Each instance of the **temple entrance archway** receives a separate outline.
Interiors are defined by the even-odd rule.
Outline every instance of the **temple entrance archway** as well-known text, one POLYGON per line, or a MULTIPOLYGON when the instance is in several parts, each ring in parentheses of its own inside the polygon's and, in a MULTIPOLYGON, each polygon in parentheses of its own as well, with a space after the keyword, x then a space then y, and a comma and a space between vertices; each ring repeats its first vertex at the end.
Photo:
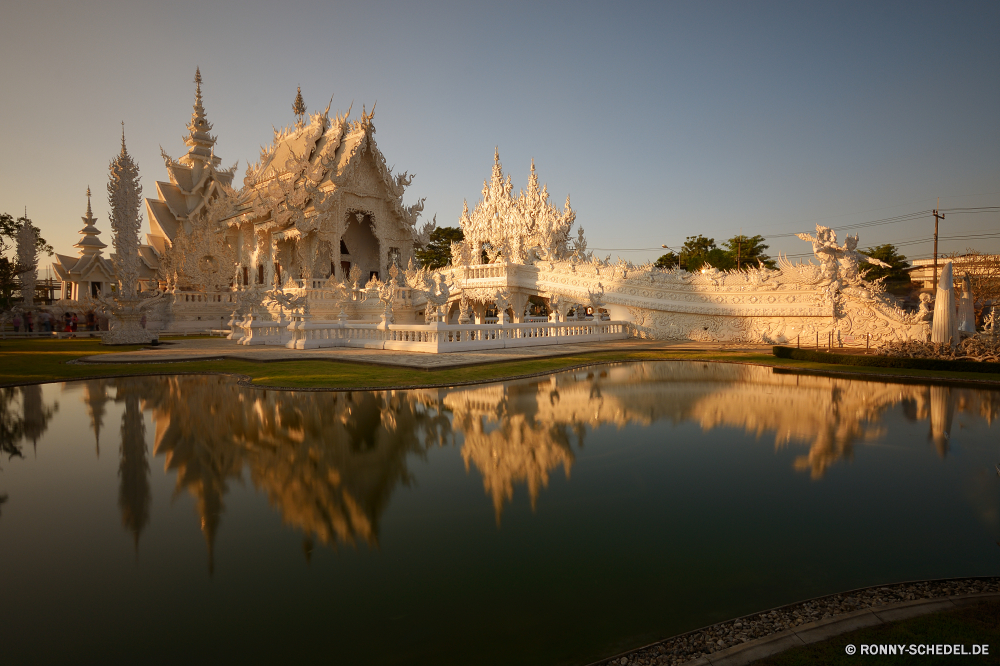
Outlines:
POLYGON ((349 211, 347 215, 347 223, 342 237, 341 262, 350 262, 351 267, 358 266, 364 279, 373 274, 378 275, 380 270, 380 244, 374 233, 374 222, 373 215, 366 211, 349 211))

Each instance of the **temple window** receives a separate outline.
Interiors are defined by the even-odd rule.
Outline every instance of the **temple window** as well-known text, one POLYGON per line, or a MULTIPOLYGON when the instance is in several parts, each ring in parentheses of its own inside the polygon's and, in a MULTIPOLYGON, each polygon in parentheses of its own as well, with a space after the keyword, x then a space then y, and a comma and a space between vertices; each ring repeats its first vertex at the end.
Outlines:
POLYGON ((351 261, 342 261, 341 264, 342 274, 345 278, 349 276, 351 268, 351 261))
POLYGON ((340 251, 342 255, 350 255, 350 253, 346 245, 342 239, 340 242, 340 251))
POLYGON ((259 264, 257 274, 258 272, 257 281, 258 284, 264 284, 264 268, 262 264, 259 264))
POLYGON ((245 286, 249 284, 249 278, 248 267, 244 266, 243 268, 242 266, 242 275, 243 285, 245 286))

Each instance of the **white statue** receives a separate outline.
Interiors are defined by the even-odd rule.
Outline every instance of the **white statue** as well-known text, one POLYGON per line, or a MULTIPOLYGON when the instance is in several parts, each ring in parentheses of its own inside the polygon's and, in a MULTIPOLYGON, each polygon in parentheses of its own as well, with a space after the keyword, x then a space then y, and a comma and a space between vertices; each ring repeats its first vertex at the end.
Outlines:
POLYGON ((935 343, 955 345, 959 342, 955 304, 952 261, 945 263, 939 278, 933 318, 931 341, 935 343))

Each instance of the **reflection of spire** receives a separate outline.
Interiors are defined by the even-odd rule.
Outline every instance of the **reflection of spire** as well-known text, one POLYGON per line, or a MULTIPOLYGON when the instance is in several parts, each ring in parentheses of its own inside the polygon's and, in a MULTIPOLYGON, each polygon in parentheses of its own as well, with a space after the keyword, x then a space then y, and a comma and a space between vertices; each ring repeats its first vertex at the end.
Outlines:
POLYGON ((84 385, 84 395, 83 400, 87 408, 90 417, 92 430, 95 436, 95 442, 97 457, 99 457, 99 442, 100 430, 103 425, 103 416, 105 412, 105 404, 109 399, 104 380, 89 380, 84 385))
POLYGON ((141 533, 149 521, 151 498, 149 478, 149 468, 145 438, 145 425, 139 405, 139 393, 129 380, 118 380, 118 400, 124 395, 125 411, 122 418, 119 475, 120 479, 118 504, 121 512, 123 526, 133 534, 136 553, 141 533))
POLYGON ((946 455, 949 448, 950 432, 952 425, 955 404, 951 388, 946 386, 930 386, 930 431, 929 438, 934 444, 937 451, 943 459, 946 455))
POLYGON ((473 462, 483 478, 484 491, 492 497, 497 525, 500 523, 504 502, 512 500, 514 485, 523 482, 527 484, 531 506, 534 511, 540 490, 548 485, 550 471, 561 465, 568 479, 574 457, 569 442, 569 428, 565 425, 543 425, 526 419, 523 414, 503 414, 499 417, 499 428, 486 432, 482 417, 465 419, 462 424, 465 436, 461 452, 467 472, 473 462))
POLYGON ((24 425, 23 418, 17 416, 15 403, 16 397, 19 393, 18 388, 0 388, 0 454, 12 458, 16 457, 22 458, 20 443, 23 435, 24 425))
POLYGON ((23 434, 26 439, 31 439, 33 446, 37 446, 37 441, 47 429, 49 420, 58 408, 58 403, 53 403, 52 407, 47 407, 43 404, 41 384, 20 387, 22 399, 23 419, 23 434))

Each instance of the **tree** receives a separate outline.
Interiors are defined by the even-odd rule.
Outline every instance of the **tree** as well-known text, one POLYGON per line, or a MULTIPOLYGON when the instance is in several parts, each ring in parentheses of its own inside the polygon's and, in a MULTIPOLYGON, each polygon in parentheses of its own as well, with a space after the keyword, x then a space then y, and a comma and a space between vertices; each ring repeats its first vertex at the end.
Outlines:
POLYGON ((889 268, 882 267, 862 260, 858 264, 859 270, 866 271, 865 277, 868 281, 885 278, 887 283, 910 283, 909 264, 905 256, 898 254, 897 249, 893 244, 884 244, 875 247, 866 249, 863 254, 889 264, 889 268))
POLYGON ((414 254, 423 268, 431 270, 447 266, 451 260, 451 243, 464 240, 464 235, 461 229, 457 227, 439 227, 430 232, 429 241, 423 249, 414 249, 414 254))
POLYGON ((674 251, 670 251, 658 258, 654 265, 658 268, 665 269, 671 269, 679 266, 678 256, 674 251))
MULTIPOLYGON (((32 222, 27 216, 22 216, 16 219, 11 215, 3 212, 0 216, 0 255, 5 254, 16 246, 17 235, 21 227, 27 222, 32 222)), ((37 246, 39 254, 44 252, 49 256, 54 255, 54 248, 39 235, 37 239, 37 246)))
POLYGON ((760 235, 749 237, 741 234, 733 237, 724 243, 729 260, 734 268, 741 270, 763 264, 767 269, 777 269, 776 263, 764 251, 770 247, 763 243, 764 237, 760 235))
POLYGON ((727 253, 716 246, 715 240, 699 234, 698 236, 688 236, 680 252, 680 257, 672 251, 662 256, 655 262, 655 266, 662 268, 671 268, 679 266, 683 269, 692 272, 698 271, 707 264, 720 269, 731 269, 734 265, 727 253))
MULTIPOLYGON (((18 277, 25 269, 18 264, 16 257, 10 258, 3 255, 16 247, 18 233, 25 224, 32 221, 24 215, 16 219, 8 213, 1 213, 0 218, 0 310, 5 310, 11 306, 14 292, 20 289, 18 277)), ((39 254, 43 252, 50 256, 54 253, 53 247, 37 234, 36 244, 39 254)))
POLYGON ((904 297, 911 297, 915 286, 911 281, 909 270, 910 266, 905 256, 899 254, 896 247, 891 244, 885 244, 864 250, 863 254, 890 265, 887 268, 861 260, 858 264, 859 271, 863 273, 865 279, 869 281, 885 278, 885 285, 886 291, 897 296, 904 297))

